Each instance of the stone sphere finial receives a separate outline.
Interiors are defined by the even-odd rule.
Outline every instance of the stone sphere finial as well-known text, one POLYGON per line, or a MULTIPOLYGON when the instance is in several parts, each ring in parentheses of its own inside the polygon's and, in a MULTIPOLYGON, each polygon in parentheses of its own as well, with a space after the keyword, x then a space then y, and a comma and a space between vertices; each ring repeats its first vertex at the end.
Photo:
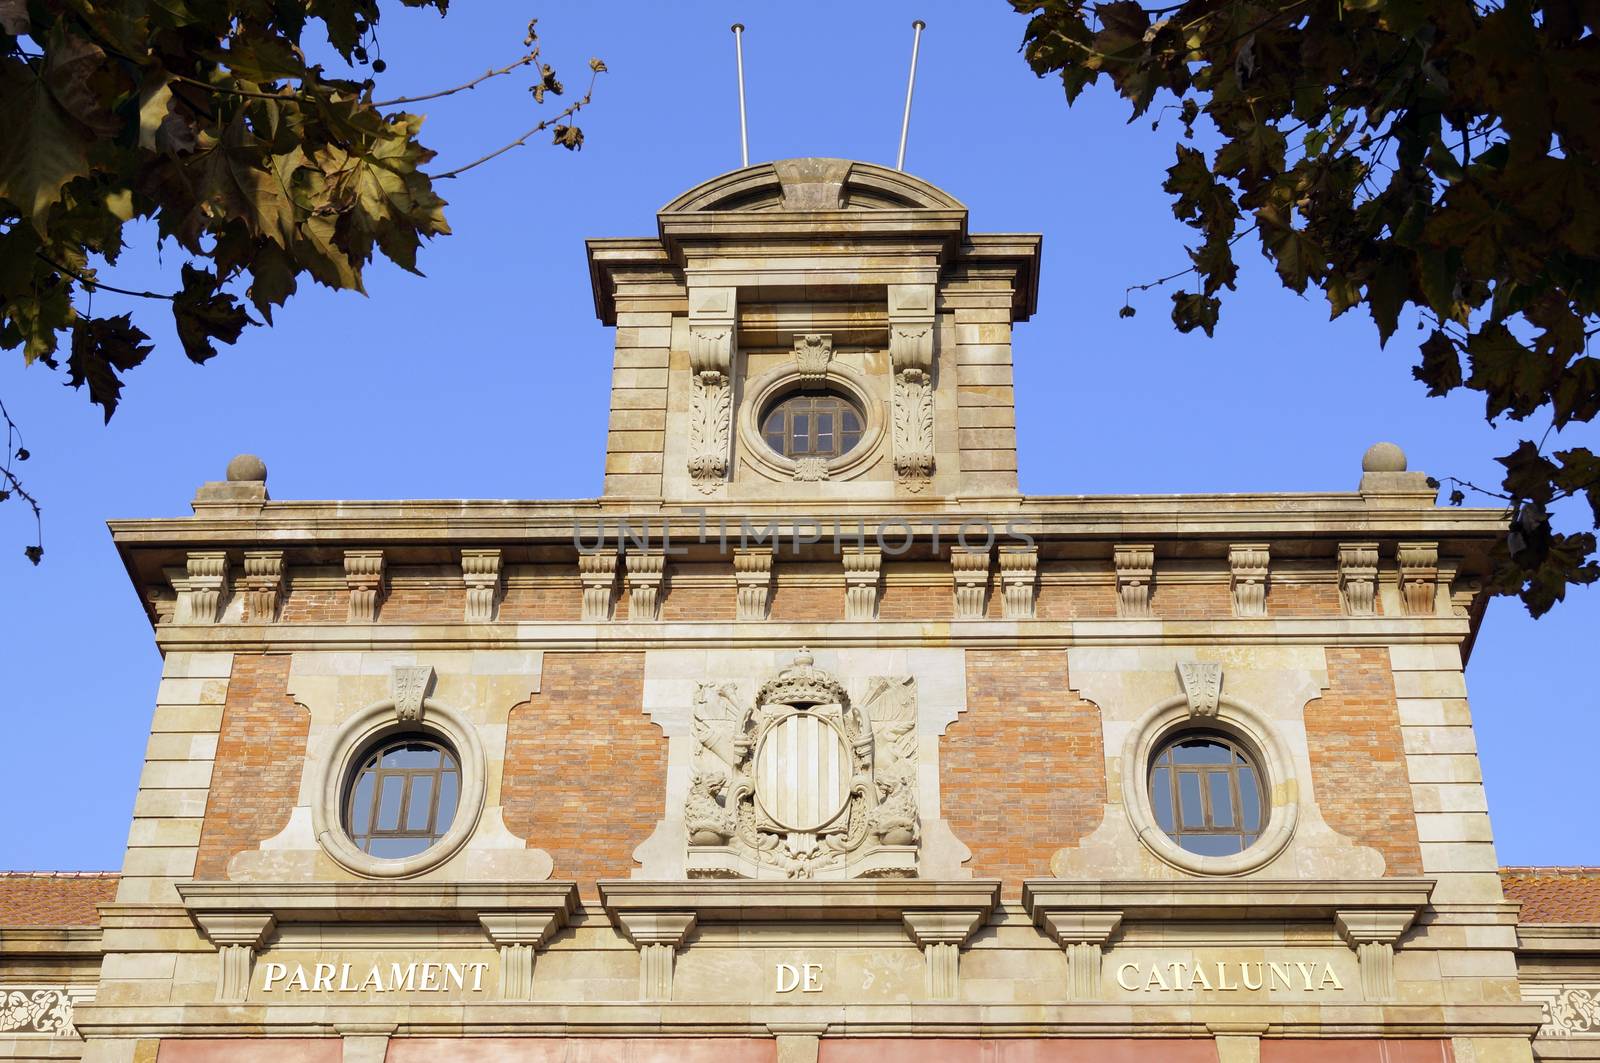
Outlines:
POLYGON ((265 482, 267 478, 267 467, 262 459, 252 454, 241 454, 234 457, 227 465, 226 477, 229 482, 265 482))
POLYGON ((1384 473, 1407 471, 1407 461, 1405 453, 1398 445, 1388 442, 1377 442, 1364 453, 1361 470, 1365 473, 1379 472, 1384 473))

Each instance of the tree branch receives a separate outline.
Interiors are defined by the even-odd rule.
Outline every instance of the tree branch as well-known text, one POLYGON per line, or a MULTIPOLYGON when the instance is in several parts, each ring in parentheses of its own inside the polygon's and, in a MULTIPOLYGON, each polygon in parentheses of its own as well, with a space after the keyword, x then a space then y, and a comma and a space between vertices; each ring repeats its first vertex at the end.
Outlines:
POLYGON ((42 558, 42 508, 36 498, 26 490, 21 481, 12 470, 13 461, 28 459, 28 452, 24 446, 20 429, 9 415, 2 400, 0 403, 0 417, 5 421, 7 437, 4 464, 0 466, 0 476, 7 486, 0 490, 0 501, 4 501, 13 495, 26 501, 33 512, 36 528, 35 543, 25 548, 25 554, 34 565, 38 565, 42 558))
POLYGON ((383 107, 405 105, 440 98, 473 89, 479 84, 492 78, 508 74, 523 66, 536 62, 540 54, 540 50, 537 48, 507 66, 489 71, 463 84, 444 90, 420 95, 398 97, 372 103, 376 107, 383 107))
POLYGON ((592 73, 589 85, 584 95, 562 111, 542 121, 513 141, 483 156, 455 169, 438 174, 428 175, 434 180, 454 179, 461 174, 525 144, 530 138, 563 119, 574 115, 590 102, 594 85, 600 71, 596 70, 592 73))
POLYGON ((173 301, 176 297, 171 294, 166 294, 149 291, 135 291, 104 283, 86 276, 48 257, 40 251, 35 251, 36 256, 47 264, 71 277, 88 288, 91 293, 96 290, 103 290, 129 296, 169 301, 173 301))

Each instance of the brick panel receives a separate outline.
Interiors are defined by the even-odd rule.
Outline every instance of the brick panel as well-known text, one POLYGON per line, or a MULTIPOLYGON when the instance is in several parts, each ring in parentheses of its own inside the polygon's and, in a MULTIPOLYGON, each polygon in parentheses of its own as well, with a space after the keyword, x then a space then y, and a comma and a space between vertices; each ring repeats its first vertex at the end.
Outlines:
POLYGON ((820 585, 812 581, 798 582, 791 576, 787 579, 784 566, 779 565, 769 612, 770 620, 792 622, 835 621, 844 620, 845 588, 842 570, 838 573, 838 584, 820 585))
POLYGON ((651 834, 665 807, 667 740, 643 711, 644 653, 545 653, 540 692, 512 710, 509 718, 502 795, 504 819, 511 832, 553 855, 555 879, 576 879, 585 896, 593 899, 595 879, 628 876, 634 866, 632 851, 651 834))
POLYGON ((1421 875, 1421 856, 1390 660, 1386 648, 1328 648, 1326 654, 1331 685, 1322 697, 1306 705, 1305 721, 1315 797, 1322 816, 1330 827, 1361 845, 1372 847, 1384 855, 1387 876, 1421 875))
POLYGON ((582 617, 582 584, 574 577, 568 586, 506 586, 499 606, 498 617, 500 621, 577 621, 582 617))
POLYGON ((324 588, 296 587, 292 582, 280 610, 279 623, 339 623, 347 620, 349 611, 349 592, 342 588, 324 588))
POLYGON ((234 655, 194 874, 196 879, 225 879, 228 862, 236 853, 257 848, 262 840, 278 834, 286 824, 299 792, 309 728, 309 714, 287 694, 289 655, 234 655))
POLYGON ((661 619, 669 621, 732 621, 736 615, 737 591, 735 583, 730 579, 726 585, 680 585, 669 582, 666 595, 661 605, 661 619))
POLYGON ((967 709, 951 724, 940 744, 942 810, 958 838, 972 850, 971 869, 977 877, 1002 877, 1007 895, 1018 895, 1023 878, 1049 876, 1049 860, 1056 850, 1075 844, 1100 824, 1108 795, 1099 707, 1071 693, 1065 652, 1058 650, 967 651, 966 655, 967 709))
POLYGON ((883 589, 879 604, 879 619, 884 620, 950 620, 953 616, 954 602, 953 585, 897 585, 890 583, 883 589))
POLYGON ((0 872, 0 927, 39 926, 95 926, 100 922, 96 904, 114 901, 120 875, 112 872, 0 872))
POLYGON ((1114 586, 1110 584, 1100 586, 1075 584, 1061 585, 1042 584, 1037 588, 1036 617, 1045 620, 1104 619, 1116 617, 1116 599, 1114 586))
MULTIPOLYGON (((1231 586, 1227 583, 1163 585, 1158 565, 1150 601, 1153 617, 1163 619, 1214 619, 1231 617, 1233 613, 1231 586)), ((1269 592, 1267 613, 1271 614, 1274 601, 1269 592)))
POLYGON ((465 614, 466 590, 463 582, 447 585, 423 586, 391 586, 387 594, 379 602, 378 621, 398 623, 447 623, 463 621, 465 614))

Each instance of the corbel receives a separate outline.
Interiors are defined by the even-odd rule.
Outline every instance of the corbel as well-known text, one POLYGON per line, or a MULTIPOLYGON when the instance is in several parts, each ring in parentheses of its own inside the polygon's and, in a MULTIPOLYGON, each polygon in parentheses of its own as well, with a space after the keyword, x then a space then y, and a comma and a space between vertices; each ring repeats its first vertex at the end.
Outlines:
POLYGON ((869 621, 877 619, 882 573, 882 548, 873 546, 852 550, 845 550, 841 555, 846 580, 845 617, 846 621, 869 621))
POLYGON ((653 621, 659 618, 660 594, 665 574, 665 553, 659 550, 629 550, 623 557, 625 569, 625 581, 629 594, 629 621, 653 621))
POLYGON ((689 428, 688 471, 695 486, 704 493, 712 493, 725 482, 728 473, 731 432, 731 372, 736 341, 737 289, 730 287, 690 287, 688 313, 691 384, 689 428))
POLYGON ((1002 544, 998 555, 1002 593, 1003 616, 1014 619, 1032 619, 1035 615, 1038 578, 1038 552, 1035 546, 1021 544, 1002 544))
POLYGON ((181 624, 217 624, 221 617, 222 608, 229 586, 227 554, 222 551, 199 551, 187 553, 185 575, 173 581, 177 596, 175 622, 181 624))
POLYGON ((1104 950, 1121 924, 1123 916, 1120 911, 1040 911, 1036 913, 1044 930, 1060 945, 1066 955, 1068 963, 1067 996, 1070 1001, 1083 1002, 1101 999, 1103 978, 1102 967, 1104 950))
POLYGON ((396 718, 399 723, 418 723, 422 718, 424 703, 434 678, 434 669, 428 665, 393 666, 390 671, 391 698, 394 704, 396 718))
POLYGON ((1124 618, 1147 618, 1151 616, 1151 598, 1153 587, 1154 544, 1116 544, 1113 548, 1113 561, 1116 575, 1117 615, 1124 618))
POLYGON ((622 912, 616 918, 625 936, 640 952, 640 999, 644 1001, 668 1001, 672 999, 673 975, 676 951, 683 946, 689 934, 696 925, 697 917, 694 912, 622 912))
POLYGON ((244 555, 244 573, 240 586, 244 593, 248 622, 270 624, 276 621, 281 603, 284 583, 284 555, 282 551, 246 551, 244 555))
POLYGON ((927 963, 929 995, 933 1000, 954 1000, 958 998, 959 952, 984 921, 985 913, 975 909, 952 910, 907 910, 902 916, 905 928, 914 943, 922 949, 927 963))
POLYGON ((578 558, 579 574, 582 587, 582 621, 591 623, 604 622, 611 619, 618 574, 618 555, 613 552, 582 552, 578 558))
POLYGON ((769 606, 773 574, 773 552, 771 548, 735 550, 733 561, 737 587, 736 616, 737 620, 762 620, 766 618, 769 606))
POLYGON ((1221 663, 1212 662, 1181 662, 1176 667, 1180 683, 1187 701, 1190 716, 1215 718, 1218 713, 1223 675, 1221 663))
POLYGON ((270 912, 200 912, 192 915, 204 935, 218 950, 220 962, 216 999, 218 1003, 242 1003, 246 1000, 252 975, 255 955, 276 925, 276 917, 270 912))
POLYGON ((1270 563, 1270 544, 1253 543, 1229 545, 1229 557, 1231 592, 1234 617, 1257 618, 1266 617, 1266 601, 1270 563))
POLYGON ((465 621, 471 623, 489 623, 494 621, 501 588, 502 574, 502 552, 498 549, 462 549, 461 562, 466 591, 465 621))
POLYGON ((1404 614, 1414 616, 1431 616, 1436 614, 1436 602, 1439 577, 1437 542, 1401 542, 1397 548, 1397 556, 1402 607, 1404 614))
POLYGON ((834 354, 832 335, 825 333, 810 333, 797 336, 794 341, 794 354, 798 377, 802 385, 808 387, 820 387, 826 380, 829 366, 834 354))
POLYGON ((985 614, 985 603, 990 576, 990 552, 988 548, 970 548, 955 545, 951 550, 951 561, 954 589, 954 619, 981 619, 985 614))
POLYGON ((525 1001, 533 999, 533 979, 537 952, 564 923, 556 911, 541 912, 480 913, 480 922, 492 944, 498 946, 500 959, 499 999, 511 1001, 525 1001))
POLYGON ((1341 603, 1344 613, 1353 616, 1375 616, 1379 549, 1378 542, 1339 543, 1338 550, 1338 574, 1341 603))
POLYGON ((345 577, 350 596, 348 618, 351 623, 374 623, 377 618, 379 603, 384 594, 386 570, 385 556, 382 550, 351 550, 344 553, 345 577))
POLYGON ((1364 997, 1371 1002, 1392 1000, 1397 994, 1394 966, 1394 950, 1402 935, 1410 928, 1416 917, 1415 910, 1341 910, 1335 912, 1335 926, 1340 936, 1357 954, 1364 997))
POLYGON ((893 372, 893 418, 894 463, 898 482, 912 491, 921 491, 931 480, 935 463, 934 410, 932 390, 935 317, 935 286, 931 284, 891 284, 887 286, 890 358, 893 372))

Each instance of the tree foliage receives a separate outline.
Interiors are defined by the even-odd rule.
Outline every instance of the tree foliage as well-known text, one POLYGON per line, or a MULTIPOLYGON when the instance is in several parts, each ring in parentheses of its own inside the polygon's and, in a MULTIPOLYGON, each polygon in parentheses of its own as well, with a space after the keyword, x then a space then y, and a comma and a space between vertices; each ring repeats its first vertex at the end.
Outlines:
POLYGON ((1178 330, 1213 332, 1225 290, 1236 287, 1235 244, 1252 232, 1284 285, 1296 292, 1321 288, 1334 316, 1362 307, 1387 343, 1407 314, 1426 325, 1413 373, 1435 397, 1463 388, 1481 393, 1489 420, 1531 421, 1528 438, 1500 459, 1509 524, 1489 589, 1519 596, 1536 617, 1562 598, 1568 585, 1600 579, 1594 534, 1553 530, 1550 507, 1574 495, 1587 503, 1600 529, 1600 459, 1586 446, 1544 451, 1547 436, 1591 423, 1600 409, 1600 360, 1589 352, 1600 311, 1600 0, 1188 0, 1158 9, 1130 0, 1010 0, 1030 16, 1023 52, 1036 74, 1060 74, 1069 103, 1104 76, 1140 117, 1166 92, 1184 132, 1165 180, 1176 216, 1196 231, 1186 289, 1172 294, 1172 318, 1178 330))
MULTIPOLYGON (((529 23, 521 58, 459 86, 419 96, 375 100, 376 78, 386 67, 378 52, 379 0, 0 0, 0 345, 67 374, 66 384, 86 390, 109 422, 121 398, 122 375, 144 361, 153 347, 131 313, 95 317, 86 297, 102 289, 166 303, 185 355, 198 364, 285 304, 304 280, 361 292, 364 269, 377 254, 414 273, 423 241, 449 233, 437 185, 548 131, 557 145, 576 151, 584 136, 572 118, 591 98, 585 94, 507 144, 450 171, 429 170, 435 154, 418 140, 423 119, 405 106, 471 89, 487 79, 529 68, 534 105, 565 91, 554 70, 542 62, 534 23, 529 23), (141 292, 115 286, 100 275, 121 259, 127 226, 139 218, 151 221, 160 240, 182 250, 181 286, 176 292, 141 292), (308 58, 306 48, 320 45, 315 30, 355 76, 335 76, 308 58)), ((31 503, 10 463, 18 454, 9 444, 0 488, 31 503)), ((448 0, 399 0, 407 6, 445 10, 448 0)), ((591 59, 589 88, 604 64, 591 59)), ((37 564, 38 542, 27 550, 37 564)))

